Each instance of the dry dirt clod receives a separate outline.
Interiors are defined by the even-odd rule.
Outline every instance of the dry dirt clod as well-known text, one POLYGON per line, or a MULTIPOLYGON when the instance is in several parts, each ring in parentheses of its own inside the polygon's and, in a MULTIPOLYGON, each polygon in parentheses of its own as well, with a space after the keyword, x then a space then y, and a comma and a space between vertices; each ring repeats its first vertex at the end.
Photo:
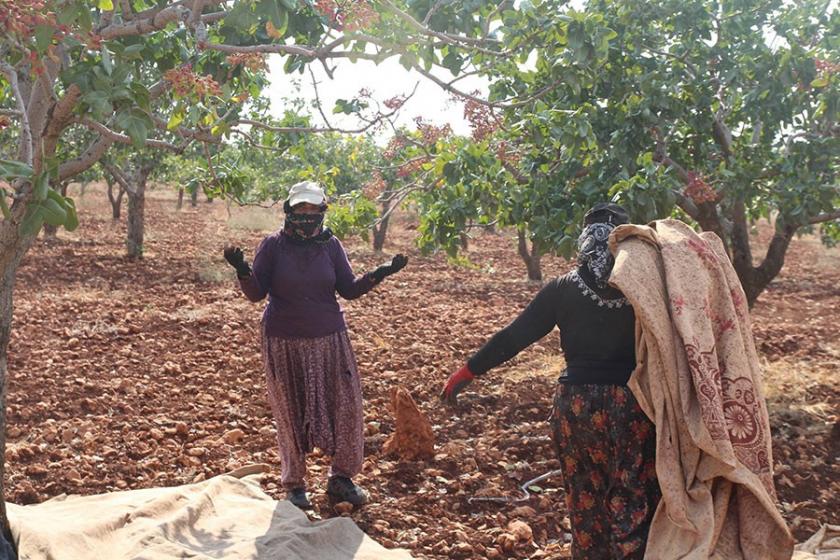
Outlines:
POLYGON ((385 443, 383 450, 387 454, 396 453, 404 460, 431 459, 434 454, 434 434, 429 420, 420 410, 409 392, 402 387, 397 387, 392 390, 391 397, 391 404, 395 419, 395 430, 385 443))

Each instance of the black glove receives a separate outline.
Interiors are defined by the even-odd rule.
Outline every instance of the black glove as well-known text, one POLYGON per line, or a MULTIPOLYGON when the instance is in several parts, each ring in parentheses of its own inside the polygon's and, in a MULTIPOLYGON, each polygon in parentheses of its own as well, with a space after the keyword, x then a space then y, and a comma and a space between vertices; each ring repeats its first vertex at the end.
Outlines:
POLYGON ((243 251, 238 247, 226 247, 224 250, 224 257, 229 264, 236 269, 237 275, 240 278, 248 278, 251 274, 251 268, 244 258, 243 251))
POLYGON ((386 277, 402 270, 406 265, 408 261, 408 257, 402 254, 398 254, 392 258, 391 264, 383 264, 370 273, 371 275, 377 283, 382 281, 386 277))

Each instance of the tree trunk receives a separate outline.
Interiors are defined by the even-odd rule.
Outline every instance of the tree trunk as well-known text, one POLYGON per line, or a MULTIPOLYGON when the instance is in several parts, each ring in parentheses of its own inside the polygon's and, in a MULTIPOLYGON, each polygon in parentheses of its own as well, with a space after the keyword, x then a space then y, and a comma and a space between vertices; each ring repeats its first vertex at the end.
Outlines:
POLYGON ((466 232, 461 232, 459 235, 460 247, 462 251, 467 251, 469 248, 469 237, 466 232))
POLYGON ((180 211, 182 209, 183 205, 184 193, 184 189, 183 187, 179 187, 178 195, 178 199, 177 203, 176 210, 180 211))
MULTIPOLYGON (((3 275, 0 279, 0 456, 5 458, 6 408, 7 351, 11 333, 12 312, 13 308, 12 297, 16 270, 18 266, 9 266, 4 269, 3 275)), ((8 542, 13 542, 11 536, 5 505, 5 496, 2 485, 0 485, 0 523, 2 527, 2 533, 8 542)), ((0 481, 2 481, 5 473, 5 459, 0 463, 0 481)), ((4 251, 9 250, 5 246, 4 251)))
POLYGON ((518 253, 523 260, 526 266, 529 280, 542 282, 541 259, 541 254, 532 241, 530 252, 528 248, 526 233, 523 227, 518 230, 518 253))
MULTIPOLYGON (((380 220, 379 224, 374 226, 373 231, 373 250, 382 253, 386 239, 390 219, 391 203, 390 199, 386 198, 382 203, 382 206, 380 210, 380 220)), ((385 191, 382 197, 390 197, 390 191, 385 191)))
POLYGON ((57 231, 59 227, 44 223, 42 230, 44 235, 44 239, 50 241, 54 241, 57 237, 57 231))
POLYGON ((196 206, 197 208, 198 192, 198 187, 196 184, 190 191, 190 197, 191 207, 195 208, 196 206))
POLYGON ((17 222, 22 216, 22 212, 18 212, 15 220, 0 222, 0 269, 3 273, 0 277, 0 530, 8 543, 13 546, 5 504, 4 483, 5 459, 6 409, 6 384, 8 369, 8 348, 11 332, 13 313, 13 292, 16 274, 17 270, 22 259, 34 242, 35 236, 20 238, 17 222))
POLYGON ((116 181, 112 178, 105 178, 108 185, 108 191, 107 189, 108 196, 112 209, 112 219, 115 221, 119 220, 121 215, 121 205, 122 199, 125 193, 125 189, 116 181), (117 195, 114 195, 113 190, 115 185, 118 187, 119 191, 117 195))
POLYGON ((142 169, 132 176, 133 189, 128 191, 128 203, 127 236, 126 242, 127 250, 127 256, 132 259, 139 259, 143 257, 144 224, 145 202, 145 191, 148 174, 149 173, 142 169))

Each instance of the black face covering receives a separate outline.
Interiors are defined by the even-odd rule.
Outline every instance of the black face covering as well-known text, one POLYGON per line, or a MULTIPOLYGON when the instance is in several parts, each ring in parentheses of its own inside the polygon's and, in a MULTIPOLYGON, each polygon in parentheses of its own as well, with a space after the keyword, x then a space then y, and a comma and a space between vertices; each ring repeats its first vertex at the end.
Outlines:
POLYGON ((307 240, 315 237, 320 233, 325 214, 321 212, 314 214, 308 214, 292 212, 287 214, 284 226, 285 233, 299 240, 307 240))

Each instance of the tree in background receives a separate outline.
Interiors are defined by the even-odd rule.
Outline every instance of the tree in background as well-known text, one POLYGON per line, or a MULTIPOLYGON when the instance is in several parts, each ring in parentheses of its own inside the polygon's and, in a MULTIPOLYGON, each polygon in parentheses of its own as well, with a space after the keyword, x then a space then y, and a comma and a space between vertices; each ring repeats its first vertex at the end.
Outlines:
MULTIPOLYGON (((496 48, 500 42, 491 36, 473 37, 499 15, 493 6, 474 6, 461 18, 434 19, 429 6, 365 0, 350 3, 327 0, 316 4, 299 0, 196 0, 191 2, 160 0, 0 0, 0 127, 13 130, 13 155, 0 164, 0 178, 6 181, 0 192, 0 266, 0 390, 5 391, 6 355, 11 328, 13 286, 17 269, 44 222, 76 228, 77 220, 73 201, 52 188, 93 167, 115 143, 179 152, 194 141, 214 146, 266 123, 248 122, 232 104, 242 104, 250 97, 258 97, 265 72, 265 54, 284 55, 288 72, 303 71, 313 61, 328 67, 332 59, 380 61, 398 55, 407 66, 419 61, 438 65, 441 47, 496 48), (93 134, 92 140, 78 157, 61 150, 63 136, 83 127, 93 134)), ((272 128, 280 136, 321 132, 325 127, 272 128)), ((351 99, 340 104, 343 111, 358 114, 362 102, 351 99)), ((0 527, 8 538, 8 524, 0 491, 0 527)), ((4 421, 0 423, 0 454, 5 447, 4 421)), ((6 408, 0 391, 0 418, 6 408)))
POLYGON ((840 101, 840 12, 825 2, 659 0, 641 3, 590 1, 578 12, 564 2, 547 1, 503 11, 499 35, 505 37, 508 57, 477 53, 462 55, 453 71, 479 73, 491 80, 489 100, 458 90, 455 81, 437 81, 465 101, 476 132, 471 143, 444 150, 423 165, 443 180, 440 188, 427 191, 431 213, 425 217, 424 238, 454 251, 461 228, 477 215, 517 227, 534 243, 534 251, 551 250, 570 257, 583 212, 594 202, 610 198, 627 205, 637 223, 676 213, 719 235, 726 244, 751 305, 781 269, 792 237, 819 224, 824 240, 840 239, 840 192, 837 181, 840 135, 837 118, 840 101), (756 260, 749 243, 751 227, 760 217, 772 222, 775 232, 763 256, 756 260))

